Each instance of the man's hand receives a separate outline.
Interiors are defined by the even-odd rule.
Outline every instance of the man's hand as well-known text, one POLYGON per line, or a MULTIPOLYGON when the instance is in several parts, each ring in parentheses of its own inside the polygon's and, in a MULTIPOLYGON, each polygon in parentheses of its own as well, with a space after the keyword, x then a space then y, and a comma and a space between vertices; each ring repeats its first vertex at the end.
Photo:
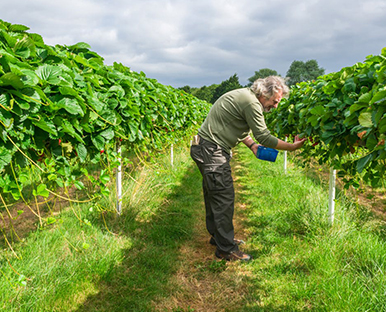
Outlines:
POLYGON ((258 143, 254 144, 251 148, 251 150, 254 154, 256 156, 258 148, 260 145, 261 144, 256 144, 258 143))
POLYGON ((293 150, 296 150, 302 147, 307 139, 308 138, 302 138, 301 140, 297 134, 294 139, 294 143, 292 144, 293 146, 293 150))

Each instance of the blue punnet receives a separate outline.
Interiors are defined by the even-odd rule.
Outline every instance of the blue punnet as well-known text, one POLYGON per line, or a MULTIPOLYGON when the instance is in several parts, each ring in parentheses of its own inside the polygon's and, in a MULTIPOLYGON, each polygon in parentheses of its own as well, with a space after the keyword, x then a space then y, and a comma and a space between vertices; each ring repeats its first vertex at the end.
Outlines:
POLYGON ((266 147, 260 145, 258 148, 256 155, 257 158, 263 160, 268 161, 275 162, 277 157, 278 151, 278 150, 266 147))

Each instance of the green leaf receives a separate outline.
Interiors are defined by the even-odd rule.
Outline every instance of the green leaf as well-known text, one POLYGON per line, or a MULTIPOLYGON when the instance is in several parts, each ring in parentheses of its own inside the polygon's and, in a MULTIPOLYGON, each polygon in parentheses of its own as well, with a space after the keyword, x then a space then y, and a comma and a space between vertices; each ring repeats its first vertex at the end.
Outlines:
POLYGON ((67 46, 68 49, 72 51, 87 50, 91 49, 90 45, 84 42, 79 42, 75 44, 70 46, 67 46))
POLYGON ((85 162, 87 155, 87 150, 85 146, 86 145, 80 144, 79 144, 75 147, 79 158, 82 163, 85 162))
POLYGON ((372 127, 373 125, 373 123, 371 117, 372 114, 369 112, 362 112, 358 118, 358 120, 361 126, 368 128, 372 127))
POLYGON ((363 170, 368 164, 372 159, 374 155, 370 154, 366 156, 365 156, 358 160, 357 164, 357 168, 356 166, 358 172, 361 173, 363 170))
POLYGON ((12 159, 12 154, 4 147, 0 146, 0 171, 1 173, 2 169, 10 163, 12 159))
POLYGON ((49 83, 47 84, 57 85, 61 82, 60 77, 62 71, 59 67, 47 64, 38 67, 36 71, 37 76, 43 81, 49 83))
POLYGON ((102 111, 102 110, 104 107, 105 106, 103 102, 102 102, 98 99, 95 97, 89 97, 88 100, 88 102, 91 106, 93 108, 98 112, 102 111))
POLYGON ((373 150, 376 146, 378 144, 378 140, 376 138, 374 134, 371 134, 366 140, 366 146, 369 150, 373 150))
POLYGON ((110 181, 110 177, 107 170, 101 170, 100 178, 99 179, 102 184, 106 184, 110 181))
POLYGON ((364 103, 370 103, 372 97, 372 93, 370 92, 363 94, 359 97, 357 102, 364 103))
POLYGON ((318 121, 320 117, 319 117, 315 115, 312 116, 308 118, 308 122, 314 127, 318 124, 318 121))
POLYGON ((11 129, 12 126, 14 121, 14 117, 13 119, 12 116, 10 112, 4 110, 0 110, 0 122, 1 120, 0 127, 2 123, 7 129, 11 129))
POLYGON ((20 40, 15 44, 14 49, 16 55, 23 58, 29 58, 30 56, 35 54, 35 46, 32 40, 31 40, 27 37, 25 37, 21 40, 20 40))
POLYGON ((354 92, 356 88, 356 83, 354 82, 354 78, 351 78, 347 79, 342 89, 342 91, 347 93, 354 92))
POLYGON ((80 190, 84 189, 85 187, 83 183, 84 182, 78 181, 80 180, 75 180, 74 183, 75 187, 80 190))
POLYGON ((60 86, 62 87, 59 87, 59 92, 63 95, 68 95, 73 96, 77 98, 79 98, 79 95, 77 91, 72 88, 64 86, 60 86))
POLYGON ((36 86, 39 82, 39 78, 33 70, 25 69, 21 69, 21 72, 24 76, 21 78, 23 82, 26 86, 36 86))
POLYGON ((112 127, 109 128, 101 132, 100 135, 105 138, 105 139, 109 141, 114 138, 115 134, 113 129, 112 128, 112 127))
POLYGON ((326 110, 323 106, 319 105, 320 106, 313 107, 310 112, 310 113, 314 115, 321 116, 325 114, 326 110))
POLYGON ((33 190, 33 195, 36 196, 41 196, 47 198, 49 195, 49 191, 48 193, 47 186, 44 184, 40 184, 37 188, 37 190, 33 190))
POLYGON ((8 29, 9 29, 10 32, 24 32, 30 29, 29 27, 19 24, 13 24, 11 25, 10 25, 8 29))
POLYGON ((381 90, 383 91, 380 91, 376 93, 375 93, 370 102, 370 104, 372 104, 381 100, 386 100, 386 90, 381 90))
POLYGON ((24 184, 29 181, 30 181, 30 178, 28 174, 27 173, 23 173, 23 172, 19 174, 19 182, 23 184, 24 184))
POLYGON ((18 200, 22 197, 21 196, 20 192, 18 188, 13 188, 11 189, 11 193, 12 197, 16 200, 18 200))
POLYGON ((56 218, 52 217, 48 217, 46 221, 48 226, 49 225, 56 223, 57 219, 56 221, 56 218))
POLYGON ((12 109, 11 108, 10 98, 9 94, 5 93, 0 95, 0 104, 1 106, 6 108, 8 110, 12 109))
POLYGON ((11 86, 15 88, 16 89, 20 89, 24 87, 24 83, 22 82, 20 77, 15 74, 11 72, 8 72, 0 77, 0 86, 11 86))
POLYGON ((386 117, 385 117, 382 119, 381 120, 378 126, 379 128, 379 132, 383 134, 386 133, 386 117))
POLYGON ((112 86, 109 90, 108 93, 116 93, 118 97, 119 98, 123 98, 125 96, 125 92, 123 88, 122 87, 118 85, 116 85, 112 86))
POLYGON ((63 108, 69 113, 73 115, 79 115, 83 117, 84 116, 84 112, 82 108, 79 104, 77 100, 73 98, 64 97, 64 98, 60 100, 57 104, 58 104, 58 107, 63 108))
POLYGON ((358 103, 360 102, 356 103, 350 106, 349 112, 350 111, 352 113, 359 110, 370 106, 369 105, 368 103, 358 103))
POLYGON ((48 118, 41 117, 39 121, 33 120, 32 123, 36 126, 47 132, 56 136, 57 136, 57 130, 53 122, 47 119, 48 118))
POLYGON ((104 150, 105 146, 105 139, 100 135, 95 136, 91 135, 91 139, 94 145, 99 151, 104 150))
MULTIPOLYGON (((64 119, 60 121, 59 121, 60 124, 63 129, 64 132, 69 133, 72 137, 76 138, 79 142, 84 143, 83 139, 81 137, 76 131, 72 124, 68 120, 64 119)), ((55 122, 58 122, 58 121, 59 120, 55 120, 55 122)))

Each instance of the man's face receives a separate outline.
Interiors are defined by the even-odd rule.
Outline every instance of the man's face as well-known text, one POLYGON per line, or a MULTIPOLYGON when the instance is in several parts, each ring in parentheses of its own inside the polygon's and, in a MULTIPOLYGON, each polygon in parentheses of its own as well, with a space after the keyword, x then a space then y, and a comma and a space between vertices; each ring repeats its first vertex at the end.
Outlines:
POLYGON ((277 91, 279 92, 274 93, 274 94, 271 98, 267 98, 263 96, 260 96, 259 99, 264 108, 264 112, 270 112, 272 109, 277 108, 278 105, 282 98, 282 90, 277 91))

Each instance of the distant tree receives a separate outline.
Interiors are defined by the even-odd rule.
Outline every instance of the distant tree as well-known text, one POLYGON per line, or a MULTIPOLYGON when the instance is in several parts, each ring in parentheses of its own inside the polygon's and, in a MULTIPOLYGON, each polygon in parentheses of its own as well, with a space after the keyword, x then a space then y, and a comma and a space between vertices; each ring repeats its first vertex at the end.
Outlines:
POLYGON ((192 93, 192 88, 188 85, 186 85, 186 86, 178 88, 179 89, 185 91, 187 93, 192 93))
POLYGON ((288 79, 288 85, 291 86, 296 84, 300 82, 312 80, 317 78, 325 73, 325 68, 320 68, 316 60, 309 60, 305 62, 301 61, 296 61, 296 60, 291 63, 289 70, 287 72, 286 76, 288 79))
POLYGON ((249 84, 248 82, 247 86, 251 86, 255 80, 256 80, 260 78, 265 78, 269 76, 278 76, 278 75, 277 71, 268 68, 264 68, 257 71, 255 71, 255 75, 249 78, 248 77, 249 84))
POLYGON ((239 78, 238 78, 237 74, 232 75, 229 79, 222 82, 214 91, 211 101, 211 103, 213 103, 221 96, 227 92, 235 89, 242 88, 242 86, 239 82, 239 78))
POLYGON ((200 88, 194 88, 190 89, 192 90, 191 94, 200 99, 209 102, 211 102, 213 95, 213 94, 215 90, 218 86, 217 84, 213 84, 210 86, 204 86, 200 88))

